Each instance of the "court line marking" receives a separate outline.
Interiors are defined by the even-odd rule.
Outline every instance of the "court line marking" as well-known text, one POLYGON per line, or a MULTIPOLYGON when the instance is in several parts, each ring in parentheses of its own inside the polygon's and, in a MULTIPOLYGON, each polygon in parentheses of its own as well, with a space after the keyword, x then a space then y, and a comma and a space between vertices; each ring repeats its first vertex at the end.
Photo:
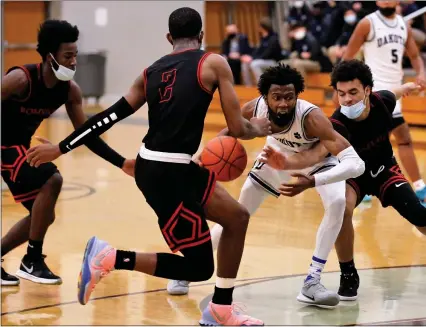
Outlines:
MULTIPOLYGON (((306 275, 306 273, 301 274, 283 275, 273 276, 269 276, 252 278, 240 279, 236 281, 244 283, 242 284, 236 285, 235 288, 239 288, 245 286, 253 284, 275 280, 280 279, 285 279, 295 277, 301 277, 306 275)), ((2 317, 3 316, 20 313, 36 310, 79 303, 76 299, 75 301, 70 301, 41 306, 12 311, 0 313, 2 317)), ((144 294, 156 293, 168 290, 165 288, 160 288, 158 289, 126 293, 99 297, 92 299, 88 302, 114 298, 137 295, 144 294)), ((423 267, 426 267, 426 264, 422 264, 420 265, 409 265, 399 266, 383 267, 363 268, 357 270, 359 271, 371 270, 380 269, 391 269, 423 267)), ((209 282, 190 286, 190 288, 209 286, 215 285, 215 282, 209 282)), ((337 271, 333 271, 323 272, 324 274, 335 273, 341 272, 336 270, 337 271)))

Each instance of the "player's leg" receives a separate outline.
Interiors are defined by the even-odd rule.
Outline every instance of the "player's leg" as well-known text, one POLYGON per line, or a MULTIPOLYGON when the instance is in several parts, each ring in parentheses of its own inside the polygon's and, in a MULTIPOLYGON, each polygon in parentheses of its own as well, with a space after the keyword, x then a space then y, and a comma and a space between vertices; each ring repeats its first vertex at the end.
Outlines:
MULTIPOLYGON (((254 183, 250 177, 248 177, 245 182, 242 188, 238 202, 245 207, 248 211, 252 216, 269 194, 265 190, 264 188, 255 182, 254 183)), ((168 293, 172 295, 184 295, 188 293, 189 289, 189 282, 180 280, 171 280, 167 286, 168 293)), ((220 224, 215 224, 211 230, 211 238, 214 252, 217 248, 222 234, 223 228, 220 224)))
POLYGON ((305 278, 303 287, 300 293, 297 297, 298 301, 315 305, 330 307, 335 307, 339 302, 339 296, 334 292, 328 290, 320 283, 321 274, 330 253, 333 247, 342 225, 345 208, 345 181, 336 183, 322 186, 316 188, 321 197, 324 207, 325 213, 316 235, 316 245, 307 277, 305 278))
POLYGON ((359 277, 354 264, 354 231, 352 219, 354 209, 364 196, 364 192, 360 191, 360 185, 352 180, 348 180, 346 187, 346 205, 344 213, 343 224, 336 241, 335 246, 340 266, 341 271, 340 286, 338 292, 341 301, 352 301, 357 299, 357 292, 359 285, 359 277))
MULTIPOLYGON (((402 116, 398 116, 393 118, 393 124, 394 124, 392 132, 396 140, 398 148, 398 152, 401 162, 413 184, 417 196, 422 202, 426 202, 426 185, 421 177, 419 169, 413 147, 412 140, 409 128, 407 124, 402 116)), ((396 105, 394 114, 398 115, 399 111, 400 113, 401 101, 399 100, 396 105)))

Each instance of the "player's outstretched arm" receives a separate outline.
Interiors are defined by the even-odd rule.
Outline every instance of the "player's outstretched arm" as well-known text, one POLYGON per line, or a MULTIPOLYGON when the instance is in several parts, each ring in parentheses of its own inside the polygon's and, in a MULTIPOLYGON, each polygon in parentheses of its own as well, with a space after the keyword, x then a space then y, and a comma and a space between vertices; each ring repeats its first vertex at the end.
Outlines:
MULTIPOLYGON (((110 147, 98 136, 91 139, 86 142, 86 146, 93 152, 99 156, 130 175, 134 176, 134 159, 130 160, 123 157, 110 147)), ((79 128, 85 123, 87 119, 83 111, 82 98, 82 93, 80 87, 73 81, 71 81, 69 95, 69 99, 65 106, 69 117, 75 129, 79 128)))
POLYGON ((349 60, 354 59, 356 54, 362 46, 367 39, 370 29, 370 22, 368 18, 363 18, 357 25, 349 40, 346 50, 342 58, 344 60, 349 60))
POLYGON ((270 121, 266 118, 251 118, 250 121, 244 118, 241 112, 239 101, 233 86, 233 75, 228 63, 222 56, 213 54, 208 57, 206 61, 211 68, 215 75, 215 79, 218 85, 222 109, 224 113, 228 128, 228 135, 243 139, 252 139, 252 138, 265 136, 271 133, 270 121))
POLYGON ((420 92, 423 88, 422 86, 412 82, 409 82, 404 84, 400 87, 390 90, 395 96, 396 100, 401 99, 399 98, 404 97, 417 92, 420 92))
POLYGON ((134 83, 127 94, 112 106, 87 120, 84 124, 77 129, 57 145, 47 144, 38 145, 29 149, 27 153, 27 160, 31 166, 38 167, 40 164, 51 161, 79 146, 87 143, 105 132, 120 120, 124 119, 132 114, 142 106, 145 102, 144 83, 143 76, 139 76, 134 83))
POLYGON ((337 157, 340 163, 334 167, 327 171, 319 173, 313 176, 314 180, 315 186, 329 184, 345 180, 351 178, 356 178, 365 172, 365 163, 359 156, 355 150, 350 144, 347 139, 338 133, 333 127, 330 121, 320 109, 311 111, 305 120, 305 132, 312 137, 318 137, 320 141, 328 152, 337 157))

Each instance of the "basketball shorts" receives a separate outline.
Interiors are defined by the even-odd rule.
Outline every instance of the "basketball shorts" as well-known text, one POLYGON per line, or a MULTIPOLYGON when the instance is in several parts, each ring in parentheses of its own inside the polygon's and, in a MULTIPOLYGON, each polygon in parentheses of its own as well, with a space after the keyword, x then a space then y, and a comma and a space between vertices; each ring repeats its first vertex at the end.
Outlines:
POLYGON ((8 186, 14 198, 15 202, 21 203, 31 212, 32 205, 42 186, 49 180, 52 175, 59 172, 56 166, 52 163, 46 163, 39 166, 38 168, 32 167, 26 162, 26 156, 27 148, 23 145, 13 145, 9 146, 1 146, 1 176, 8 186))
POLYGON ((172 252, 177 252, 183 249, 199 245, 209 241, 211 237, 205 214, 204 207, 213 193, 216 181, 215 174, 204 168, 200 167, 192 161, 188 164, 164 162, 144 159, 138 155, 135 168, 135 181, 148 203, 157 215, 162 234, 172 252))
POLYGON ((311 176, 317 173, 325 171, 333 167, 338 164, 338 159, 333 156, 329 156, 319 163, 312 167, 307 168, 302 170, 295 171, 287 170, 277 170, 271 167, 267 164, 260 162, 256 160, 249 174, 249 178, 255 183, 262 187, 265 191, 274 196, 279 198, 279 188, 281 184, 290 181, 292 173, 300 173, 311 176))
MULTIPOLYGON (((396 104, 392 115, 393 119, 392 126, 393 124, 392 129, 394 129, 399 126, 405 123, 405 119, 404 119, 402 111, 402 100, 400 99, 396 101, 396 104)), ((373 91, 386 90, 392 91, 392 89, 396 88, 401 86, 401 84, 392 84, 382 83, 375 81, 374 84, 373 91)))
POLYGON ((412 193, 413 191, 409 183, 403 175, 399 166, 394 158, 393 158, 381 164, 374 165, 374 167, 366 167, 364 174, 354 179, 347 180, 347 183, 357 192, 357 206, 366 195, 374 195, 381 201, 383 208, 393 204, 386 197, 387 192, 391 187, 398 188, 405 191, 408 187, 412 193))

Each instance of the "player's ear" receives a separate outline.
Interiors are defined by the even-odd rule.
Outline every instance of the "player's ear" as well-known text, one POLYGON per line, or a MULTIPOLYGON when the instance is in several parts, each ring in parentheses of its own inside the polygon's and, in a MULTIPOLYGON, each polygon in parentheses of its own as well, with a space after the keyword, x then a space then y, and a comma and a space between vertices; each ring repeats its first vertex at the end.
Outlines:
POLYGON ((201 45, 204 37, 204 33, 202 30, 199 35, 199 42, 201 45))
POLYGON ((173 45, 173 41, 172 37, 170 33, 167 33, 166 37, 170 44, 173 45))

